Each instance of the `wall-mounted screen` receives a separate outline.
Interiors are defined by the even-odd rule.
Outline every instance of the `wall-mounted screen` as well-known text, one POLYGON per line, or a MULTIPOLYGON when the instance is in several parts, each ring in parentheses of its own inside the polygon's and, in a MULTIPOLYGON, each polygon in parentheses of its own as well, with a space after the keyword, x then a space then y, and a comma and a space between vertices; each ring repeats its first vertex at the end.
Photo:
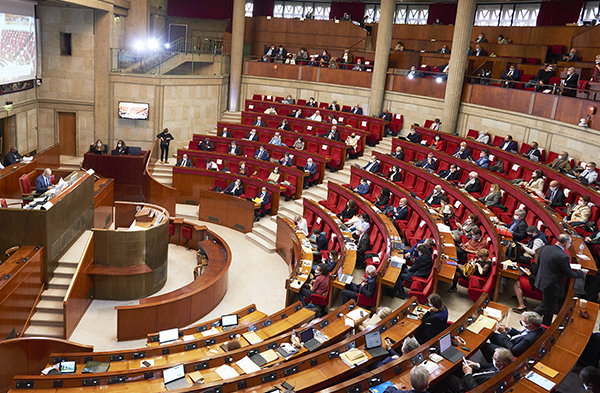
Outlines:
POLYGON ((149 103, 119 102, 118 113, 119 118, 125 119, 138 120, 149 120, 149 103))
POLYGON ((37 67, 36 28, 35 18, 32 16, 28 16, 8 13, 4 13, 3 6, 0 6, 0 84, 5 84, 35 79, 37 67))

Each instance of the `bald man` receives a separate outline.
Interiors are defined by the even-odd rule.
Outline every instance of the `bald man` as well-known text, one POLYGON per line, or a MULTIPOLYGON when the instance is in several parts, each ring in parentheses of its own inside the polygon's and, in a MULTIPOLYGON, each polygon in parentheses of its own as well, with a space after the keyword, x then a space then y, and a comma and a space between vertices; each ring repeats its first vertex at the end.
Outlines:
POLYGON ((570 66, 567 70, 567 74, 565 78, 562 83, 564 87, 562 94, 564 96, 575 97, 577 91, 579 78, 579 74, 575 73, 575 68, 570 66))
POLYGON ((50 168, 46 168, 40 176, 38 176, 35 182, 36 188, 36 194, 42 194, 51 189, 55 187, 53 186, 51 182, 51 178, 52 172, 50 168))

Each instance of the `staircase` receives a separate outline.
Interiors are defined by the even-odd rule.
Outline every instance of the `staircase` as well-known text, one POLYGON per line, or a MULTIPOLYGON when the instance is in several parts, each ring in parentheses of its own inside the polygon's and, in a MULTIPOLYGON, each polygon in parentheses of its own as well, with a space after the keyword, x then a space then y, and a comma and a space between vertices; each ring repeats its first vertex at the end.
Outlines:
POLYGON ((35 312, 30 321, 30 325, 23 335, 27 337, 39 337, 64 338, 63 313, 63 304, 64 298, 77 268, 81 250, 88 240, 91 235, 91 231, 87 230, 80 237, 59 261, 58 266, 54 272, 54 276, 50 281, 46 290, 42 294, 41 300, 36 307, 35 312))

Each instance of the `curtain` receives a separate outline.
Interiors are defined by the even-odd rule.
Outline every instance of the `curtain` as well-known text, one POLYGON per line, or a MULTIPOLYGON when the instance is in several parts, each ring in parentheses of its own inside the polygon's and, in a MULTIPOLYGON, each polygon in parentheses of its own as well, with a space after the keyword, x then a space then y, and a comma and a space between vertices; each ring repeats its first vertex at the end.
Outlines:
POLYGON ((540 9, 536 24, 538 26, 563 26, 568 23, 574 23, 578 21, 584 1, 582 0, 554 0, 550 1, 545 1, 541 3, 540 9))
POLYGON ((357 21, 360 22, 364 18, 365 6, 364 2, 352 2, 332 1, 330 11, 329 18, 331 19, 335 18, 340 19, 343 17, 344 13, 348 13, 353 21, 357 21))
POLYGON ((253 11, 253 16, 273 16, 274 6, 274 0, 254 0, 253 11))
POLYGON ((216 1, 212 0, 169 0, 168 5, 168 16, 175 17, 188 17, 204 19, 231 19, 233 11, 233 0, 220 0, 216 1))
POLYGON ((457 3, 434 3, 429 5, 429 8, 427 24, 430 25, 434 24, 436 18, 439 18, 442 24, 446 25, 455 24, 456 15, 457 13, 457 3))

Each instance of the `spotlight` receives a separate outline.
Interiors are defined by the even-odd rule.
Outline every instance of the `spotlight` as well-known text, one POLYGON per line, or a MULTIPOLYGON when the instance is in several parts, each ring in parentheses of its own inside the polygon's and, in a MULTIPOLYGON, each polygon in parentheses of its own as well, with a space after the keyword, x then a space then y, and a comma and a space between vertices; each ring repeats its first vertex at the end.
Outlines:
POLYGON ((13 106, 13 102, 11 101, 6 101, 4 108, 7 112, 11 110, 12 110, 13 106))
POLYGON ((437 83, 441 83, 443 82, 443 78, 438 76, 437 78, 436 76, 436 81, 437 83))
POLYGON ((413 80, 414 79, 414 75, 413 74, 409 74, 408 77, 409 80, 413 80))
POLYGON ((158 41, 155 39, 150 39, 147 44, 147 46, 150 50, 154 50, 158 49, 159 45, 158 41))
POLYGON ((170 44, 169 43, 165 43, 164 46, 167 50, 168 49, 170 48, 170 44))
POLYGON ((134 47, 136 50, 140 51, 144 50, 145 47, 144 42, 140 40, 140 41, 135 42, 134 47))

